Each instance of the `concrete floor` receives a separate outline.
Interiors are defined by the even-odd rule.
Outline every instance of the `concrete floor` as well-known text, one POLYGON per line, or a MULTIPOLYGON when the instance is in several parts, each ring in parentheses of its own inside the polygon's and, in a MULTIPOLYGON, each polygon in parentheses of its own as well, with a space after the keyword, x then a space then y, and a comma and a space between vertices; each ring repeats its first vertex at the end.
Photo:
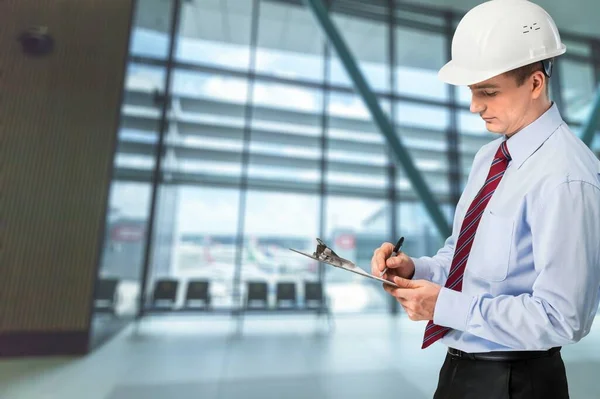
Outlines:
MULTIPOLYGON (((398 398, 423 399, 432 397, 445 350, 439 343, 424 351, 419 348, 425 323, 413 323, 405 317, 393 318, 387 315, 365 316, 337 316, 335 331, 329 332, 312 317, 288 315, 273 317, 247 316, 242 336, 235 335, 235 323, 226 316, 163 316, 144 320, 139 327, 129 326, 116 337, 85 358, 20 359, 0 361, 0 399, 43 399, 50 398, 73 399, 150 399, 167 398, 188 399, 273 398, 277 399, 314 398, 398 398)), ((600 396, 600 324, 597 322, 590 335, 579 343, 563 349, 563 356, 567 365, 571 395, 575 399, 596 399, 600 396)))

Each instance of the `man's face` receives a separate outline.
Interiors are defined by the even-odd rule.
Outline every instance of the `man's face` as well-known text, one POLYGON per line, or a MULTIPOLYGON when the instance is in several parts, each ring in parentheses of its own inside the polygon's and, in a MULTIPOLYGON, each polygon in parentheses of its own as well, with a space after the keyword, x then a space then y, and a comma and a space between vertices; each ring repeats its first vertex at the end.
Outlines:
POLYGON ((532 98, 531 88, 529 84, 529 78, 524 84, 519 87, 514 77, 503 74, 480 83, 469 86, 472 92, 472 98, 470 110, 474 113, 478 113, 486 123, 486 127, 490 132, 511 135, 523 128, 525 123, 525 117, 531 104, 532 98))

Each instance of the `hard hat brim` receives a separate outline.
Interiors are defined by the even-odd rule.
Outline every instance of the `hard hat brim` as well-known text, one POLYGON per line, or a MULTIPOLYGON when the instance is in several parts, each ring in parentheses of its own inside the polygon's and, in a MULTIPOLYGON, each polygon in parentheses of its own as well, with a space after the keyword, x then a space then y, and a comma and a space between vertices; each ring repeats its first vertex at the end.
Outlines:
POLYGON ((495 70, 490 70, 480 71, 463 67, 457 64, 453 61, 450 61, 440 69, 438 76, 440 80, 451 85, 462 86, 468 86, 483 82, 494 77, 519 67, 532 63, 559 56, 566 52, 566 46, 562 45, 561 48, 538 57, 521 62, 508 68, 504 68, 495 70))
POLYGON ((462 67, 451 61, 439 70, 438 77, 444 82, 452 85, 461 86, 468 86, 483 82, 484 81, 506 72, 502 70, 492 71, 478 71, 462 67))

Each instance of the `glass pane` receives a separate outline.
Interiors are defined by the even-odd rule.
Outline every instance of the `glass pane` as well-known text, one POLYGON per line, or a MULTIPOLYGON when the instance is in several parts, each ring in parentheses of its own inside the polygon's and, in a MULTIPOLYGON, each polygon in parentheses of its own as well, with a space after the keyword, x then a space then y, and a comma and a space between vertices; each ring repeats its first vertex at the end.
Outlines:
MULTIPOLYGON (((135 63, 130 63, 127 67, 127 72, 125 84, 126 93, 133 92, 143 92, 148 94, 152 94, 156 91, 163 92, 164 88, 166 73, 165 68, 135 63)), ((158 108, 152 104, 151 110, 155 110, 158 108)), ((128 104, 129 97, 125 97, 125 103, 128 104)), ((132 101, 131 105, 139 105, 132 101)))
MULTIPOLYGON (((396 109, 396 119, 397 131, 408 150, 415 165, 421 173, 429 187, 435 194, 447 194, 449 190, 447 172, 448 168, 446 131, 449 125, 449 112, 447 108, 398 101, 396 109)), ((396 188, 401 196, 417 197, 403 168, 397 161, 396 180, 396 188)))
MULTIPOLYGON (((398 217, 398 225, 397 229, 400 235, 405 237, 402 251, 412 257, 433 256, 443 245, 445 238, 442 239, 437 230, 424 206, 418 202, 406 203, 396 203, 396 209, 398 217)), ((453 217, 453 209, 448 205, 443 205, 442 209, 447 218, 449 225, 453 217)))
POLYGON ((590 147, 597 155, 600 151, 600 131, 597 130, 591 145, 590 147))
POLYGON ((210 0, 198 2, 183 2, 180 28, 175 57, 179 61, 205 65, 225 67, 229 69, 247 70, 249 65, 251 28, 252 1, 244 1, 210 0))
POLYGON ((250 178, 266 179, 274 181, 274 185, 277 186, 286 181, 294 183, 312 184, 315 190, 320 180, 320 147, 316 146, 312 147, 307 146, 301 147, 292 144, 278 143, 268 143, 253 141, 250 147, 250 162, 248 173, 250 178))
POLYGON ((462 105, 470 106, 472 98, 472 93, 468 86, 457 86, 458 102, 462 105))
POLYGON ((320 177, 322 96, 320 91, 302 87, 267 83, 255 83, 254 91, 255 106, 252 113, 249 174, 251 178, 272 180, 274 186, 282 185, 278 182, 284 181, 303 184, 311 184, 315 190, 320 177))
POLYGON ((320 179, 321 144, 320 137, 321 114, 323 109, 321 92, 309 88, 271 83, 257 83, 254 87, 254 100, 257 107, 254 109, 252 124, 253 130, 251 135, 249 176, 252 178, 273 180, 276 185, 283 181, 304 184, 312 184, 315 190, 320 179))
POLYGON ((161 113, 160 102, 156 101, 158 95, 164 91, 166 72, 163 68, 134 63, 130 63, 127 67, 123 103, 121 109, 122 114, 115 160, 116 174, 118 178, 124 175, 150 180, 152 176, 148 173, 154 168, 159 125, 161 113), (146 172, 140 174, 141 170, 146 172))
MULTIPOLYGON (((143 260, 145 248, 147 223, 149 218, 151 187, 150 183, 138 183, 114 181, 111 186, 106 224, 106 235, 103 245, 98 278, 101 285, 113 280, 117 280, 116 291, 116 300, 113 306, 114 314, 120 317, 131 317, 137 313, 140 290, 141 275, 143 268, 143 260)), ((97 307, 110 298, 103 298, 96 301, 97 307)))
POLYGON ((294 85, 287 85, 275 83, 260 82, 256 82, 254 86, 254 92, 253 99, 255 105, 283 109, 293 110, 306 113, 317 113, 321 114, 323 109, 323 99, 322 92, 312 89, 294 85))
MULTIPOLYGON (((94 301, 94 314, 91 334, 95 346, 124 326, 124 322, 134 316, 139 311, 139 300, 142 290, 141 283, 145 251, 147 247, 147 227, 150 216, 151 179, 156 157, 156 145, 159 134, 159 124, 162 107, 159 99, 164 96, 166 72, 164 68, 134 63, 128 63, 126 72, 120 122, 105 224, 105 235, 101 250, 94 301)), ((150 6, 144 2, 137 2, 129 47, 130 55, 163 59, 167 57, 169 42, 168 32, 171 21, 171 2, 162 2, 150 6)))
POLYGON ((431 106, 403 101, 398 101, 396 109, 396 121, 400 126, 428 128, 444 132, 449 128, 449 111, 446 107, 431 106))
MULTIPOLYGON (((247 100, 247 92, 248 84, 246 80, 223 75, 205 73, 180 70, 175 70, 173 74, 172 90, 174 95, 184 97, 184 100, 201 98, 202 99, 210 99, 216 101, 239 104, 244 104, 247 100)), ((209 108, 206 110, 214 114, 221 113, 209 108)), ((182 107, 189 104, 183 102, 182 107)))
POLYGON ((402 27, 395 27, 395 38, 396 64, 395 73, 396 79, 394 88, 397 93, 416 97, 443 100, 448 100, 447 86, 438 78, 438 71, 446 62, 445 39, 443 35, 402 27))
POLYGON ((455 31, 457 26, 459 25, 460 21, 461 21, 463 16, 462 15, 458 17, 455 16, 452 20, 453 31, 455 31))
MULTIPOLYGON (((236 240, 238 217, 239 194, 237 190, 214 188, 205 188, 177 185, 163 188, 160 198, 156 222, 157 229, 153 259, 152 281, 167 278, 176 279, 181 285, 175 308, 184 306, 188 282, 194 280, 209 281, 210 304, 214 308, 233 308, 233 287, 236 253, 236 240)), ((193 302, 187 305, 197 306, 193 302)))
POLYGON ((258 45, 256 55, 256 68, 257 72, 293 79, 303 79, 321 82, 323 78, 324 68, 324 39, 320 29, 316 24, 310 12, 304 7, 300 7, 295 5, 279 4, 268 1, 261 1, 258 28, 258 45))
MULTIPOLYGON (((375 91, 389 91, 390 87, 389 70, 388 32, 386 24, 374 21, 333 13, 333 19, 334 23, 342 34, 363 75, 367 81, 371 89, 375 91)), ((329 77, 331 82, 336 85, 354 87, 335 50, 331 48, 331 59, 329 77)))
POLYGON ((460 133, 468 133, 476 135, 486 136, 491 134, 486 128, 485 121, 481 118, 479 114, 464 110, 460 110, 458 113, 458 125, 460 133))
MULTIPOLYGON (((370 111, 360 96, 356 94, 350 94, 332 91, 328 95, 329 100, 327 104, 327 111, 330 115, 338 117, 344 117, 353 119, 370 120, 372 119, 370 111)), ((379 97, 378 102, 381 109, 389 119, 390 115, 391 104, 389 100, 379 97)), ((375 131, 379 133, 379 129, 375 131)))
POLYGON ((478 114, 462 110, 458 114, 458 127, 460 136, 459 145, 461 156, 461 162, 466 170, 469 170, 475 155, 480 148, 487 143, 500 137, 499 134, 489 132, 485 127, 485 123, 478 114))
POLYGON ((561 39, 567 48, 567 54, 571 55, 590 56, 592 52, 589 43, 584 41, 577 41, 565 39, 561 39))
MULTIPOLYGON (((385 201, 356 198, 329 196, 326 200, 326 232, 324 240, 329 247, 340 256, 353 262, 364 270, 370 273, 370 263, 374 249, 378 247, 384 242, 392 240, 389 221, 391 216, 389 204, 385 201)), ((380 283, 355 274, 325 265, 326 291, 332 303, 333 312, 384 311, 389 301, 389 296, 383 289, 380 283)))
POLYGON ((595 83, 594 70, 591 64, 577 62, 566 59, 559 59, 563 106, 564 106, 564 117, 570 121, 581 122, 585 121, 590 112, 595 93, 595 83))
MULTIPOLYGON (((432 165, 426 164, 427 167, 436 166, 438 170, 432 171, 421 170, 421 174, 428 186, 430 191, 434 194, 435 198, 439 201, 443 200, 449 196, 450 189, 448 176, 446 171, 443 168, 447 169, 447 162, 442 161, 437 165, 432 165)), ((414 189, 410 180, 403 170, 401 168, 397 175, 396 189, 399 197, 416 201, 421 201, 421 198, 414 189)), ((424 163, 417 161, 416 163, 418 168, 424 163)))
POLYGON ((268 302, 271 307, 275 307, 275 291, 277 282, 289 282, 295 284, 298 298, 301 302, 304 281, 318 281, 318 263, 308 258, 290 251, 289 247, 310 253, 314 252, 319 231, 320 210, 318 195, 305 195, 270 192, 249 191, 247 195, 243 257, 241 276, 241 286, 242 298, 245 297, 247 282, 252 281, 268 282, 268 302))
POLYGON ((459 140, 460 147, 460 151, 465 153, 474 154, 484 145, 500 137, 499 135, 490 133, 485 135, 477 135, 471 134, 467 132, 461 132, 459 140))
POLYGON ((134 17, 130 41, 130 54, 138 56, 142 56, 160 59, 166 59, 168 55, 170 26, 172 18, 173 6, 174 2, 166 1, 161 2, 137 2, 134 17))
POLYGON ((165 171, 178 173, 188 179, 205 182, 237 184, 236 178, 241 174, 242 154, 245 120, 245 104, 247 100, 247 80, 220 75, 180 70, 174 70, 172 87, 174 100, 168 134, 166 140, 168 147, 164 164, 165 171))
POLYGON ((396 4, 395 11, 395 15, 396 17, 415 22, 420 22, 432 25, 440 26, 440 30, 444 28, 445 22, 444 17, 436 15, 431 15, 424 12, 418 12, 405 10, 402 8, 402 4, 396 4))
POLYGON ((470 111, 460 110, 458 113, 458 129, 460 136, 459 140, 460 160, 463 177, 460 184, 464 187, 475 155, 482 146, 500 137, 499 135, 488 131, 485 126, 485 123, 477 113, 471 113, 470 111))
POLYGON ((329 95, 329 100, 327 106, 327 110, 329 114, 341 117, 345 117, 355 119, 367 120, 372 119, 368 109, 362 100, 358 95, 333 92, 329 95))
MULTIPOLYGON (((359 96, 339 93, 331 93, 327 109, 329 114, 327 136, 327 150, 326 157, 328 162, 326 180, 328 185, 337 186, 339 190, 345 187, 364 187, 380 189, 382 194, 388 183, 386 166, 388 162, 384 137, 372 120, 369 112, 359 96)), ((389 103, 381 102, 384 110, 389 110, 389 103)))

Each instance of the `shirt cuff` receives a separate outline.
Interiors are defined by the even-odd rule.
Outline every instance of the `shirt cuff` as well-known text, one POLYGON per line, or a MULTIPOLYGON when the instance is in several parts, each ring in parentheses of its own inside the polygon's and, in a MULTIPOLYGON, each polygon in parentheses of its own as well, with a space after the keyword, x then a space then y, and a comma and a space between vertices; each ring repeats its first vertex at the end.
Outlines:
POLYGON ((468 319, 471 312, 471 308, 475 298, 461 292, 442 287, 439 294, 434 311, 434 315, 433 322, 437 325, 451 328, 460 331, 466 331, 468 319))
POLYGON ((415 270, 414 274, 412 278, 414 280, 426 280, 430 281, 432 276, 431 270, 427 261, 427 260, 420 258, 411 258, 415 266, 415 270))

